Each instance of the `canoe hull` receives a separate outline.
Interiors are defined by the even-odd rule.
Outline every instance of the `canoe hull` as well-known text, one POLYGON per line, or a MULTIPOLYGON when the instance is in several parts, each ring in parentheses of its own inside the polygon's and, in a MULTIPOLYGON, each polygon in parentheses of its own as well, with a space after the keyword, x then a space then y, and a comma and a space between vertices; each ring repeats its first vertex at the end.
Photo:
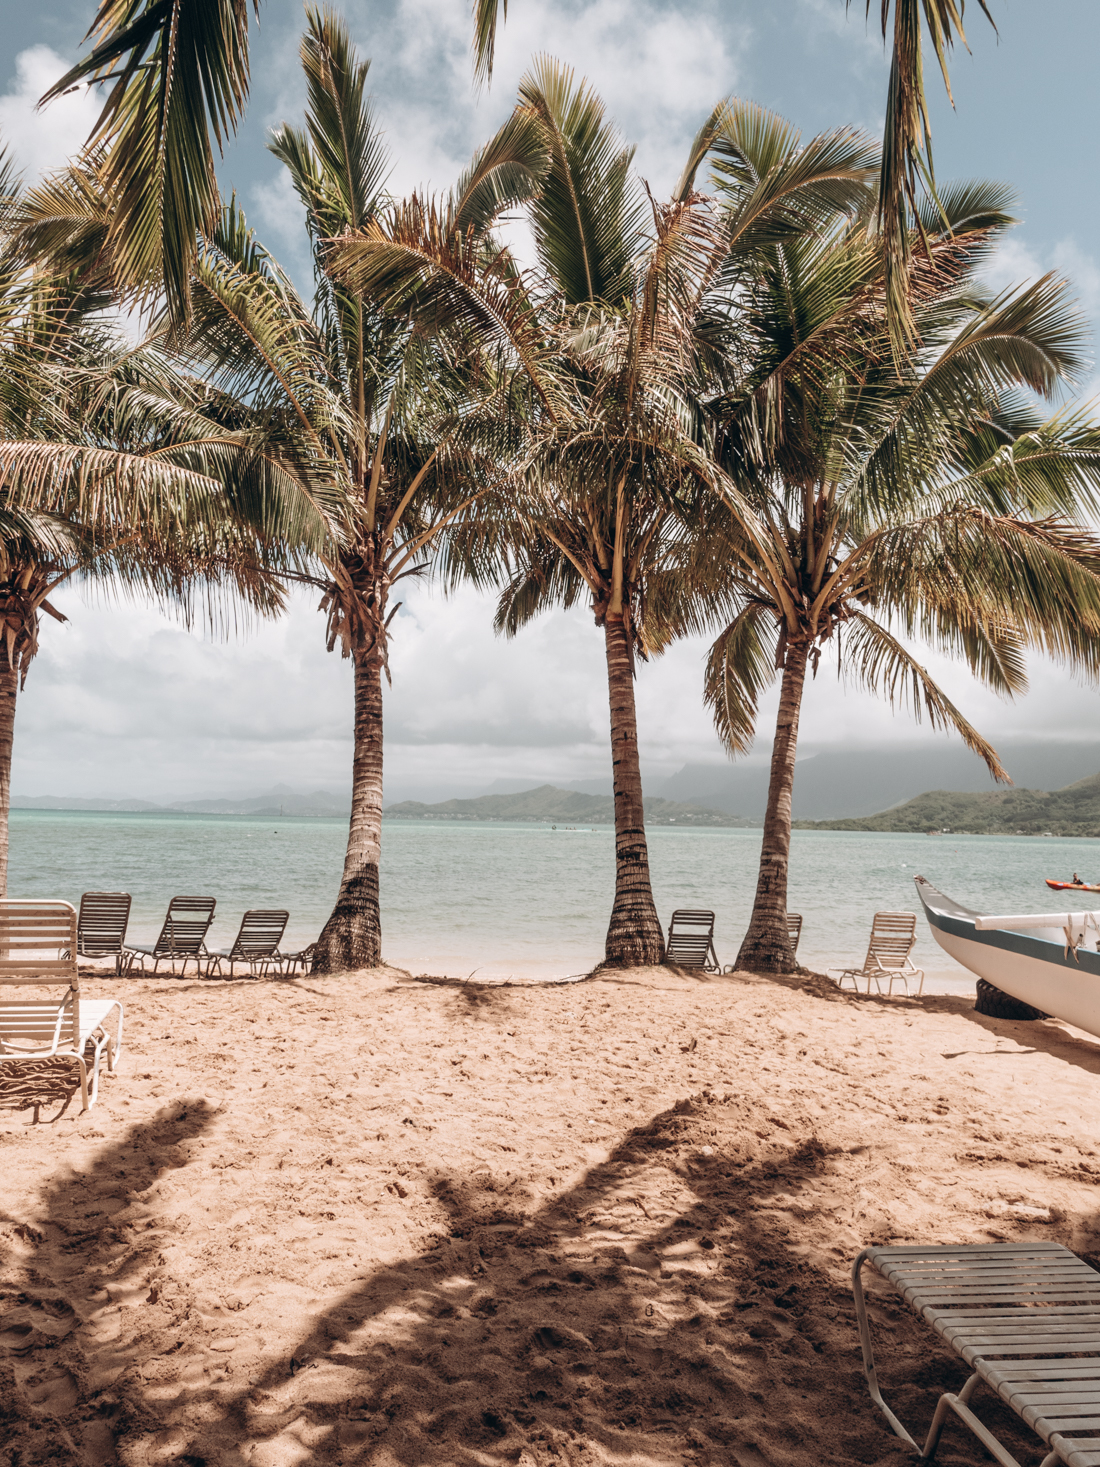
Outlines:
POLYGON ((940 946, 959 963, 1012 997, 1100 1037, 1100 952, 1081 946, 1067 957, 1064 932, 1057 927, 1016 932, 999 929, 978 932, 973 920, 982 914, 959 905, 918 876, 915 883, 933 936, 940 946))

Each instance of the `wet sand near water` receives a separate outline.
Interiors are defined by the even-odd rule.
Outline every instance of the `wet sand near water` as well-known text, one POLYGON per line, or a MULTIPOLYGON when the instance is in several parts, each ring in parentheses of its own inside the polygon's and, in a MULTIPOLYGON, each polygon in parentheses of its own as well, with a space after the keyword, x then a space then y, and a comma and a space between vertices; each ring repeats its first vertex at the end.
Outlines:
MULTIPOLYGON (((898 1464, 912 1457, 871 1405, 863 1382, 847 1270, 867 1242, 1059 1240, 1091 1259, 1100 1246, 1100 1044, 1055 1022, 1013 1023, 979 1017, 963 997, 872 999, 737 975, 709 980, 641 969, 554 989, 416 983, 394 969, 289 982, 89 979, 86 996, 121 995, 127 1007, 127 1053, 89 1114, 0 1110, 0 1433, 17 1462, 282 1467, 339 1462, 384 1467, 588 1467, 593 1464, 898 1464)), ((939 1392, 962 1385, 965 1369, 887 1292, 872 1305, 884 1388, 903 1419, 923 1432, 939 1392)), ((1023 1461, 1038 1460, 1039 1441, 986 1397, 978 1407, 1023 1461)), ((981 1461, 981 1448, 953 1422, 940 1449, 944 1466, 981 1461)))

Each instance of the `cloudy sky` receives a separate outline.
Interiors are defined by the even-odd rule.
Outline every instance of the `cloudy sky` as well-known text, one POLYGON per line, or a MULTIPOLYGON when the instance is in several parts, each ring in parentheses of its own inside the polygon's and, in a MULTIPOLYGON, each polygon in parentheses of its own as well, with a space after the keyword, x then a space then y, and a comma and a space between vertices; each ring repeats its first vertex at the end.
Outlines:
MULTIPOLYGON (((468 7, 463 0, 349 0, 339 8, 372 66, 372 86, 393 155, 392 188, 447 187, 475 147, 504 119, 532 54, 551 52, 591 78, 637 151, 637 167, 658 195, 676 179, 689 138, 716 100, 734 92, 779 111, 808 133, 848 123, 879 132, 888 68, 881 41, 865 24, 858 0, 794 0, 654 3, 650 0, 512 0, 492 88, 478 93, 471 84, 468 7)), ((350 665, 324 652, 322 619, 309 599, 296 600, 288 617, 229 643, 212 643, 141 606, 91 604, 68 592, 57 599, 71 621, 47 626, 18 714, 14 790, 23 794, 124 795, 168 799, 258 791, 280 780, 299 788, 346 788, 350 772, 350 665)), ((508 644, 491 634, 491 602, 467 593, 447 601, 417 588, 394 622, 393 688, 387 695, 387 798, 436 797, 485 789, 496 778, 566 781, 609 773, 602 639, 583 612, 550 616, 508 644)), ((1091 319, 1100 319, 1099 105, 1092 72, 1100 49, 1100 7, 1092 0, 990 0, 1000 33, 995 36, 975 4, 967 12, 972 53, 953 58, 954 114, 930 69, 938 177, 983 176, 1009 181, 1019 194, 1021 222, 994 267, 998 284, 1020 281, 1052 267, 1070 276, 1091 319)), ((35 114, 34 102, 76 56, 95 7, 87 0, 47 0, 7 9, 0 86, 0 130, 29 176, 62 161, 84 138, 96 114, 91 97, 76 93, 35 114)), ((305 285, 307 268, 296 204, 264 144, 269 127, 301 116, 303 93, 296 54, 303 12, 295 0, 266 0, 253 50, 254 94, 245 127, 222 164, 223 187, 234 187, 267 243, 305 285)), ((639 673, 639 719, 645 769, 654 779, 689 762, 719 762, 722 755, 699 701, 704 644, 685 643, 639 673)), ((1099 698, 1052 666, 1035 665, 1030 696, 1008 706, 977 689, 964 674, 929 659, 978 727, 998 738, 1094 738, 1099 698)), ((882 745, 923 736, 908 718, 844 689, 825 668, 806 700, 802 737, 808 746, 882 745)))

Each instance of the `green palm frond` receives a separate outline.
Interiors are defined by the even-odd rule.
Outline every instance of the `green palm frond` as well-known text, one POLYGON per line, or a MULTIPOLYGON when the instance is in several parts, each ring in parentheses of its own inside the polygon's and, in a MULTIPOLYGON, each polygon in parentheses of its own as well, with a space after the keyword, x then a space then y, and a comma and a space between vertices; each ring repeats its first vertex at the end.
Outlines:
POLYGON ((509 0, 473 0, 475 77, 480 82, 491 81, 495 54, 495 45, 499 11, 506 21, 509 0))
POLYGON ((518 107, 489 142, 482 147, 457 182, 452 194, 450 224, 457 233, 472 230, 479 235, 495 224, 503 211, 532 201, 549 166, 550 152, 546 136, 538 115, 533 109, 518 107))
MULTIPOLYGON (((898 361, 916 343, 918 335, 909 300, 908 271, 913 254, 908 215, 920 209, 918 190, 922 180, 935 192, 931 148, 931 131, 923 78, 922 17, 927 28, 946 88, 950 97, 947 54, 957 38, 966 45, 963 23, 965 0, 893 0, 892 58, 886 108, 879 190, 879 220, 885 244, 887 304, 891 343, 898 361)), ((884 40, 890 36, 890 0, 881 0, 881 24, 884 40)), ((987 19, 994 24, 986 0, 977 0, 987 19)), ((870 14, 872 0, 866 0, 866 14, 870 14)))
POLYGON ((101 0, 87 39, 93 39, 93 50, 65 74, 43 98, 44 103, 83 83, 112 82, 91 141, 106 146, 105 179, 114 204, 110 240, 118 274, 133 289, 146 297, 163 284, 172 312, 186 315, 190 296, 190 271, 197 237, 211 229, 220 206, 213 153, 236 131, 248 93, 248 0, 101 0))
POLYGON ((860 613, 845 627, 845 665, 856 682, 877 696, 884 697, 891 707, 907 707, 918 723, 925 714, 932 728, 952 729, 962 737, 964 743, 985 762, 993 778, 1003 783, 1012 783, 994 748, 980 735, 911 653, 883 627, 867 615, 860 613))
POLYGON ((775 679, 776 620, 773 608, 758 600, 752 600, 743 606, 713 644, 708 655, 704 684, 704 702, 712 711, 719 736, 730 753, 747 753, 752 747, 760 698, 775 679))
POLYGON ((536 114, 543 126, 551 160, 529 212, 536 247, 544 270, 568 305, 618 302, 629 289, 631 264, 643 245, 643 196, 630 170, 633 154, 607 119, 602 102, 585 81, 576 84, 573 71, 549 57, 541 57, 519 85, 520 104, 536 114))

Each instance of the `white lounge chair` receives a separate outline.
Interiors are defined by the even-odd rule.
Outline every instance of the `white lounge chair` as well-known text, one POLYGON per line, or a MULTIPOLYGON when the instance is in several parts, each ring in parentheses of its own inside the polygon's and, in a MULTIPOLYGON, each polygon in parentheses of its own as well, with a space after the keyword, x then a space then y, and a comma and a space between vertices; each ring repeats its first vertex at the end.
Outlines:
POLYGON ((1021 1466, 970 1406, 979 1384, 991 1389, 1049 1448, 1041 1467, 1100 1467, 1100 1274, 1060 1244, 1046 1241, 988 1245, 881 1246, 863 1249, 853 1264, 853 1287, 866 1377, 872 1399, 898 1437, 920 1452, 920 1462, 932 1461, 949 1411, 955 1414, 1003 1467, 1021 1466), (959 1391, 941 1395, 922 1450, 881 1396, 861 1276, 868 1263, 898 1292, 916 1316, 931 1327, 965 1364, 969 1377, 959 1391))
POLYGON ((872 981, 881 995, 883 979, 887 984, 887 995, 892 994, 894 982, 901 983, 908 995, 908 978, 920 979, 916 996, 922 995, 924 972, 913 965, 910 955, 916 941, 916 914, 905 912, 877 912, 874 916, 867 954, 862 967, 842 969, 836 981, 840 988, 846 979, 851 979, 854 989, 858 992, 860 979, 866 979, 866 992, 870 994, 872 981))
POLYGON ((117 1000, 81 1001, 77 963, 77 912, 68 902, 4 899, 0 901, 0 1095, 9 1097, 34 1092, 34 1073, 21 1080, 20 1070, 50 1059, 72 1060, 78 1073, 83 1109, 87 1110, 97 1099, 100 1059, 105 1052, 109 1071, 113 1071, 122 1048, 123 1008, 117 1000), (64 985, 61 998, 10 998, 6 989, 64 985), (117 1009, 113 1035, 107 1023, 117 1009))

